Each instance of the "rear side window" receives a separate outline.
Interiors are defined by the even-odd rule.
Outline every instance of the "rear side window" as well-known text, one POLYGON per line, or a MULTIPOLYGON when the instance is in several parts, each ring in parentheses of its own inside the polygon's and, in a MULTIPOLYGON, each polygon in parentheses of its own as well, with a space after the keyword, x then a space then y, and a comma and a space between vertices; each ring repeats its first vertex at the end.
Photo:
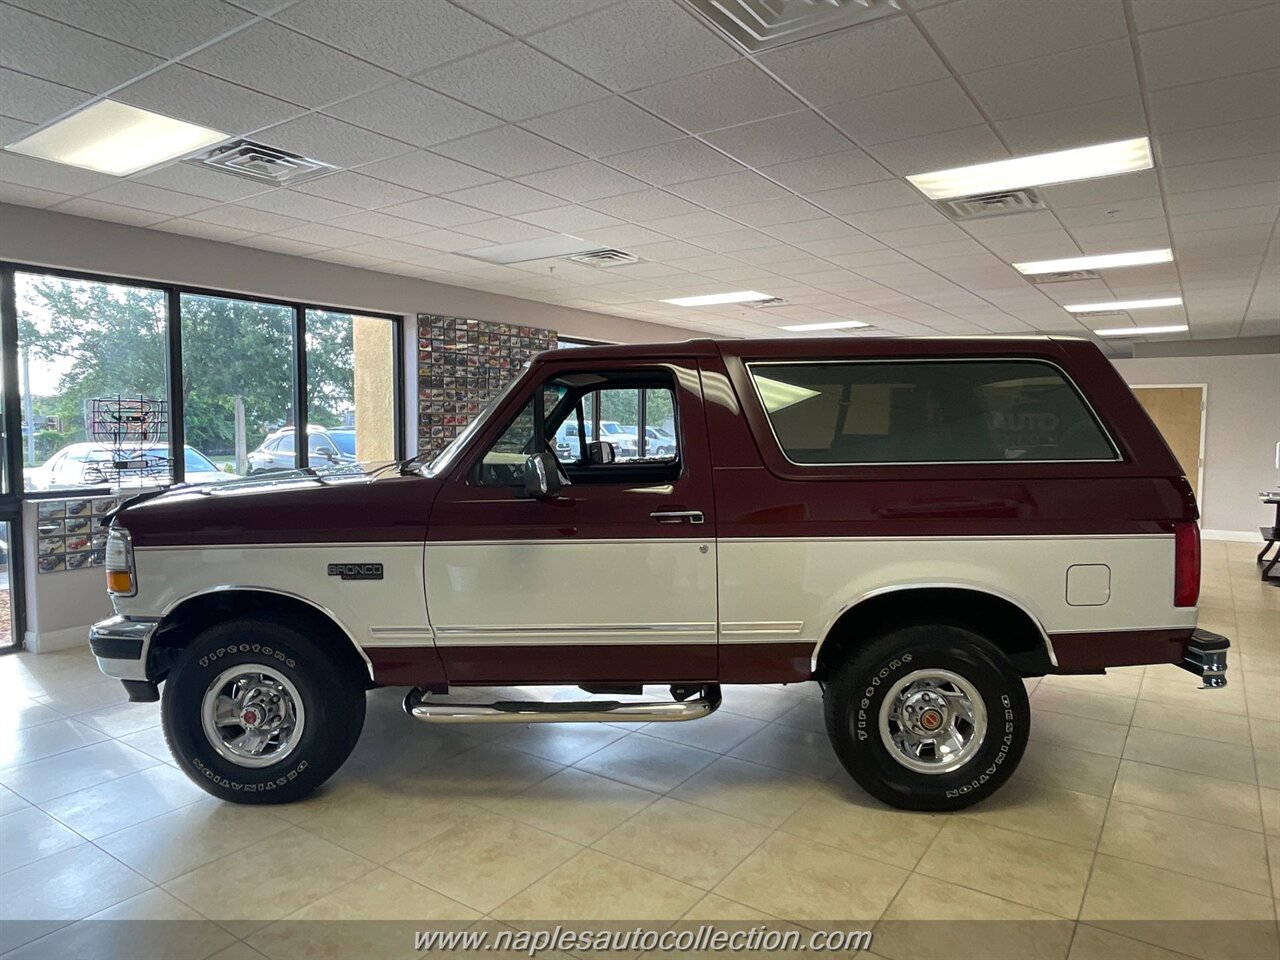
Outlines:
POLYGON ((1116 450, 1075 387, 1055 365, 1031 360, 916 361, 750 363, 749 371, 778 441, 789 461, 800 464, 941 463, 1013 461, 1090 461, 1119 459, 1116 450))

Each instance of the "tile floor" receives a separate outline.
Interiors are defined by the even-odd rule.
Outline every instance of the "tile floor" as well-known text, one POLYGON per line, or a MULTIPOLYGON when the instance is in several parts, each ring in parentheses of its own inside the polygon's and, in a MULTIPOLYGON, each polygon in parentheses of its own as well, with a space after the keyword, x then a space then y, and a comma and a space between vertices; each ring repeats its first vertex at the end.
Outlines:
MULTIPOLYGON (((1191 676, 1171 666, 1117 670, 1106 676, 1030 681, 1035 714, 1031 745, 1017 775, 996 798, 959 816, 913 815, 881 807, 853 786, 828 749, 815 688, 729 688, 719 714, 694 724, 431 728, 403 717, 398 690, 372 693, 365 734, 344 769, 308 802, 284 807, 239 807, 209 799, 174 768, 162 741, 156 705, 127 705, 118 684, 101 678, 86 651, 0 657, 0 953, 7 957, 203 957, 364 956, 364 936, 279 921, 324 918, 516 923, 533 919, 778 921, 819 927, 836 917, 877 923, 874 955, 1108 957, 1276 957, 1280 846, 1280 590, 1258 583, 1247 544, 1206 543, 1202 625, 1232 638, 1231 685, 1218 692, 1199 691, 1191 676), (966 946, 963 926, 899 925, 896 920, 1035 919, 1067 922, 985 928, 966 946), (1257 921, 1206 927, 1173 920, 1257 921), (89 919, 180 923, 95 924, 89 919)), ((414 955, 397 939, 386 955, 414 955)))

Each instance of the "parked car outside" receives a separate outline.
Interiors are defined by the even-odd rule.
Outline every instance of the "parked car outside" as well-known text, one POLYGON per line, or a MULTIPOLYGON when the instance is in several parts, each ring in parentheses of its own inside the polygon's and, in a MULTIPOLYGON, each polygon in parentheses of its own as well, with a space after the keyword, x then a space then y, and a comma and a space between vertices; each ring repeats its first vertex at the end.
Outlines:
MULTIPOLYGON (((638 449, 635 432, 628 433, 617 421, 603 420, 600 423, 600 439, 611 444, 614 448, 615 457, 619 460, 635 458, 638 449)), ((556 456, 562 461, 569 462, 579 459, 582 455, 576 418, 561 424, 555 435, 556 456)), ((585 436, 588 444, 595 439, 593 424, 590 419, 584 418, 585 436)))
MULTIPOLYGON (((329 429, 317 426, 308 427, 308 458, 311 467, 317 469, 335 466, 347 466, 355 463, 355 431, 351 429, 329 429)), ((295 447, 296 435, 295 429, 291 426, 279 429, 268 435, 259 447, 247 455, 249 475, 275 470, 296 470, 297 462, 295 447)))
MULTIPOLYGON (((674 455, 676 448, 675 438, 668 432, 656 426, 646 425, 645 430, 646 441, 643 456, 648 457, 665 457, 674 455)), ((635 425, 624 425, 623 429, 634 436, 638 436, 638 431, 635 425)))
MULTIPOLYGON (((123 476, 112 465, 115 453, 103 445, 92 442, 80 442, 63 447, 38 468, 25 472, 24 489, 34 491, 77 488, 88 486, 146 486, 156 482, 158 478, 146 475, 143 471, 123 471, 123 476)), ((221 470, 206 456, 189 445, 184 450, 185 483, 217 483, 240 478, 238 474, 221 470)), ((126 451, 127 458, 145 460, 156 463, 169 458, 169 448, 165 446, 150 446, 126 451)))

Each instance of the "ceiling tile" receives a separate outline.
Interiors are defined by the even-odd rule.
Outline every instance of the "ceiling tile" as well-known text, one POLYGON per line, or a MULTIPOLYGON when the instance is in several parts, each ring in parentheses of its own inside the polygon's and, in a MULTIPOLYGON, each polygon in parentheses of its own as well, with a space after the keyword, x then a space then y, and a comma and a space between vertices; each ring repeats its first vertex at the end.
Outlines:
POLYGON ((628 3, 617 5, 532 35, 528 42, 577 70, 617 91, 628 91, 658 83, 737 59, 739 55, 727 42, 720 39, 675 2, 628 3))
POLYGON ((268 95, 313 108, 323 106, 387 83, 395 79, 392 74, 271 22, 262 21, 186 58, 184 62, 197 69, 252 88, 268 95))
POLYGON ((832 214, 840 215, 901 206, 918 202, 921 196, 913 187, 903 181, 895 179, 875 182, 808 194, 809 199, 832 214))
POLYGON ((820 107, 947 77, 948 71, 910 20, 904 17, 895 17, 846 28, 831 34, 762 53, 758 58, 764 66, 788 84, 801 96, 820 107))
POLYGON ((1156 137, 1156 148, 1162 166, 1166 167, 1266 153, 1280 153, 1280 115, 1272 117, 1217 125, 1210 130, 1200 130, 1163 134, 1156 137))
POLYGON ((162 64, 162 60, 143 52, 16 8, 5 7, 3 28, 0 32, 0 66, 93 93, 104 92, 162 64))
MULTIPOLYGON (((530 223, 504 218, 499 218, 458 226, 458 232, 470 234, 474 237, 495 244, 510 243, 536 239, 553 235, 553 232, 530 223)), ((480 246, 473 241, 472 246, 480 246)))
POLYGON ((847 214, 844 219, 857 228, 874 236, 880 231, 888 231, 913 227, 948 223, 948 219, 929 203, 920 202, 909 206, 896 207, 858 213, 847 214))
POLYGON ((253 233, 266 233, 305 225, 305 221, 290 217, 233 204, 228 204, 193 214, 190 219, 241 229, 253 233))
POLYGON ((500 121, 465 104, 441 95, 411 81, 402 81, 325 108, 325 113, 364 128, 419 147, 426 147, 500 125, 500 121))
MULTIPOLYGON (((1123 221, 1162 218, 1166 215, 1164 205, 1160 197, 1151 197, 1119 201, 1110 201, 1057 210, 1057 218, 1066 227, 1092 226, 1123 221)), ((1022 216, 1001 218, 1009 220, 1024 220, 1022 216)))
POLYGON ((244 135, 270 125, 281 123, 305 112, 301 107, 181 65, 172 65, 131 84, 113 94, 113 99, 225 132, 232 135, 244 135))
POLYGON ((700 209, 687 201, 658 189, 651 189, 636 193, 596 200, 588 204, 592 208, 612 216, 643 223, 651 219, 674 216, 695 212, 700 209))
POLYGON ((862 233, 843 221, 834 217, 819 215, 818 217, 800 222, 785 223, 770 226, 766 232, 771 236, 781 241, 798 244, 816 241, 840 238, 848 239, 862 237, 862 233))
POLYGON ((1152 128, 1157 134, 1217 125, 1258 117, 1273 117, 1275 91, 1280 88, 1280 70, 1267 70, 1251 74, 1150 92, 1149 99, 1152 117, 1152 128))
POLYGON ((8 183, 0 182, 0 203, 8 203, 39 208, 50 207, 70 199, 69 195, 8 183))
POLYGON ((524 127, 593 159, 683 138, 682 132, 619 97, 611 98, 572 108, 524 122, 524 127))
POLYGON ((89 96, 84 92, 39 78, 0 68, 0 115, 39 124, 72 110, 88 100, 89 96))
POLYGON ((1261 154, 1256 156, 1229 159, 1169 168, 1164 173, 1165 188, 1171 193, 1183 193, 1218 187, 1227 187, 1253 183, 1274 182, 1280 175, 1280 154, 1261 154))
POLYGON ((151 0, 11 0, 16 5, 91 33, 167 58, 177 57, 251 20, 251 15, 220 0, 188 0, 166 7, 161 14, 151 0))
POLYGON ((1132 0, 1132 9, 1137 28, 1142 32, 1161 29, 1193 21, 1214 18, 1272 2, 1272 0, 1216 0, 1211 5, 1198 0, 1132 0))
POLYGON ((421 232, 422 228, 421 224, 373 211, 362 211, 337 217, 328 221, 328 225, 371 235, 387 238, 396 238, 421 232))
POLYGON ((1146 136, 1148 129, 1141 99, 1136 95, 996 122, 996 126, 1016 154, 1031 154, 1072 148, 1090 144, 1146 136))
POLYGON ((617 0, 519 0, 453 0, 458 4, 477 16, 516 36, 525 36, 564 21, 597 10, 617 0))
POLYGON ((82 197, 67 200, 54 209, 58 212, 102 220, 129 224, 136 226, 147 226, 166 219, 166 215, 103 202, 82 197))
POLYGON ((251 235, 248 231, 182 218, 175 218, 155 225, 155 229, 167 232, 223 242, 233 242, 251 235))
POLYGON ((805 106, 750 60, 741 60, 631 93, 632 99, 688 131, 696 134, 800 110, 805 106))
POLYGON ((509 121, 518 121, 596 100, 608 95, 606 89, 521 43, 511 42, 418 75, 415 79, 425 85, 509 121))
POLYGON ((868 152, 892 171, 903 176, 1008 158, 1009 152, 986 124, 957 130, 868 147, 868 152))
POLYGON ((519 215, 519 219, 556 232, 575 234, 579 231, 598 229, 620 223, 617 219, 582 206, 568 205, 519 215))
POLYGON ((420 197, 420 193, 402 186, 351 171, 341 171, 328 176, 299 184, 294 188, 302 192, 328 198, 364 209, 371 209, 420 197))
POLYGON ((1146 84, 1150 89, 1177 86, 1280 66, 1280 4, 1271 3, 1236 14, 1139 35, 1138 41, 1146 84))
POLYGON ((305 256, 322 251, 327 248, 320 245, 278 236, 257 236, 248 238, 235 242, 242 246, 293 256, 305 256))
POLYGON ((414 149, 408 144, 376 134, 340 120, 320 114, 309 114, 262 131, 254 136, 269 144, 340 167, 353 167, 409 153, 414 149))
POLYGON ((1125 201, 1141 198, 1158 198, 1160 194, 1159 180, 1155 171, 1151 169, 1103 179, 1053 185, 1037 188, 1043 199, 1055 209, 1062 209, 1106 202, 1125 201))
POLYGON ((440 2, 424 3, 419 0, 304 0, 276 15, 276 19, 299 31, 370 62, 405 76, 500 43, 507 38, 501 32, 451 4, 440 2))
POLYGON ((919 13, 919 20, 953 67, 963 73, 1034 58, 1125 36, 1127 32, 1121 0, 1091 0, 1086 15, 1078 6, 1051 0, 958 0, 919 13))
POLYGON ((859 148, 850 148, 825 155, 768 166, 761 169, 761 173, 785 187, 799 193, 806 194, 888 178, 891 174, 879 163, 859 148))
POLYGON ((956 129, 981 123, 983 119, 959 84, 954 80, 946 79, 897 90, 871 97, 830 105, 822 111, 853 141, 863 146, 956 129))
POLYGON ((71 195, 81 195, 117 182, 117 178, 87 170, 0 151, 0 181, 71 195))
POLYGON ((672 185, 667 188, 670 192, 701 205, 717 208, 731 203, 740 202, 747 198, 760 200, 786 196, 788 192, 767 178, 753 172, 743 171, 672 185))
POLYGON ((649 183, 661 186, 672 183, 705 178, 742 171, 742 166, 698 140, 686 139, 613 156, 607 159, 608 164, 649 183))
POLYGON ((645 183, 597 162, 584 162, 519 177, 520 182, 571 201, 579 202, 646 189, 645 183))
POLYGON ((139 210, 165 214, 169 216, 184 216, 216 205, 216 201, 172 191, 128 180, 118 181, 86 196, 93 200, 132 207, 139 210))
POLYGON ((438 146, 435 151, 503 177, 512 177, 567 165, 581 159, 579 155, 561 146, 514 126, 505 126, 473 135, 438 146))
MULTIPOLYGON (((240 201, 241 205, 310 221, 328 220, 358 211, 356 207, 324 198, 300 192, 294 189, 277 189, 268 192, 246 198, 240 201)), ((303 236, 296 239, 308 239, 303 236)))
POLYGON ((748 166, 763 167, 788 161, 819 156, 847 149, 850 145, 847 139, 815 113, 805 111, 758 121, 705 134, 706 141, 718 147, 748 166))
POLYGON ((346 247, 366 242, 370 239, 366 234, 341 228, 325 223, 312 223, 301 226, 288 228, 277 233, 279 237, 323 247, 346 247))
POLYGON ((1139 92, 1131 45, 1126 38, 1105 43, 968 74, 964 77, 965 83, 989 115, 996 120, 1039 113, 1126 96, 1136 97, 1139 92))
POLYGON ((388 206, 382 211, 386 214, 427 224, 433 226, 448 227, 490 219, 491 214, 438 197, 428 197, 388 206))
POLYGON ((823 212, 816 207, 802 199, 792 196, 724 207, 721 212, 726 216, 749 226, 760 228, 799 221, 816 219, 823 216, 823 212))
POLYGON ((442 229, 433 229, 422 232, 408 235, 402 238, 406 242, 425 247, 440 252, 454 252, 465 249, 472 249, 475 245, 475 238, 461 233, 442 229))
POLYGON ((1175 194, 1169 196, 1167 204, 1170 215, 1208 212, 1213 210, 1230 209, 1241 207, 1267 207, 1280 203, 1280 183, 1274 181, 1175 194))
POLYGON ((414 189, 422 193, 435 194, 449 192, 493 181, 495 176, 429 151, 418 151, 361 167, 361 173, 414 189))
POLYGON ((551 208, 561 204, 561 200, 554 196, 512 181, 499 181, 446 194, 448 199, 503 216, 507 216, 551 208))
POLYGON ((697 238, 698 245, 710 250, 726 253, 735 253, 740 251, 776 245, 771 237, 753 229, 742 228, 719 234, 697 238))

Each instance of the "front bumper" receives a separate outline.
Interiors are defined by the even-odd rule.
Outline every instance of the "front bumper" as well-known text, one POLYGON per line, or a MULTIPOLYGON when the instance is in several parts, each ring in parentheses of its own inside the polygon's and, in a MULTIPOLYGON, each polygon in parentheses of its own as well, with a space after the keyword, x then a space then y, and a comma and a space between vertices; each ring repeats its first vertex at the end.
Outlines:
POLYGON ((102 672, 107 676, 126 681, 147 681, 147 661, 151 640, 159 625, 159 620, 115 616, 92 625, 89 632, 90 647, 102 672))
POLYGON ((1209 631, 1197 628, 1187 645, 1183 660, 1178 664, 1184 669, 1202 678, 1202 689, 1215 689, 1226 686, 1227 652, 1231 644, 1227 638, 1209 631))

